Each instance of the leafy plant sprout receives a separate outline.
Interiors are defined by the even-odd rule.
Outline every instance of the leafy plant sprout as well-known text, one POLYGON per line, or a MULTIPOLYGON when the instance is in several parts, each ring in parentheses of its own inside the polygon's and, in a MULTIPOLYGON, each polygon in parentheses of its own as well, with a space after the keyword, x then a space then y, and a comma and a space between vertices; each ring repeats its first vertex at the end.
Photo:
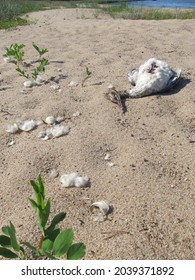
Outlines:
POLYGON ((40 175, 37 182, 33 181, 34 180, 30 181, 32 187, 34 192, 35 200, 29 198, 29 202, 32 208, 34 209, 37 216, 38 225, 41 233, 41 235, 37 246, 32 245, 28 242, 23 242, 19 243, 16 236, 16 230, 14 226, 11 221, 10 221, 8 226, 3 226, 2 229, 3 235, 0 235, 0 256, 11 259, 22 259, 20 260, 30 259, 25 248, 25 247, 29 248, 32 255, 31 258, 35 259, 39 258, 46 259, 44 258, 55 260, 61 259, 76 260, 81 259, 85 254, 85 245, 82 243, 73 243, 74 235, 73 231, 70 227, 62 231, 61 231, 58 225, 61 221, 63 221, 66 215, 64 212, 61 212, 54 217, 48 225, 51 205, 50 198, 46 200, 45 195, 45 189, 43 181, 40 175))
POLYGON ((82 88, 84 85, 86 80, 90 78, 91 78, 92 74, 92 72, 88 69, 90 68, 86 67, 85 75, 83 80, 82 83, 82 88))
POLYGON ((48 60, 43 57, 44 54, 48 52, 48 50, 46 49, 40 49, 37 45, 33 43, 32 45, 37 52, 38 52, 39 56, 38 60, 35 61, 39 63, 39 65, 30 71, 27 66, 29 66, 30 65, 23 60, 24 55, 24 51, 23 50, 25 46, 24 44, 20 44, 14 43, 9 47, 5 47, 6 52, 3 56, 7 58, 10 62, 16 65, 16 71, 19 72, 20 75, 27 79, 33 78, 32 79, 36 80, 37 76, 41 73, 45 72, 45 67, 49 64, 48 60))

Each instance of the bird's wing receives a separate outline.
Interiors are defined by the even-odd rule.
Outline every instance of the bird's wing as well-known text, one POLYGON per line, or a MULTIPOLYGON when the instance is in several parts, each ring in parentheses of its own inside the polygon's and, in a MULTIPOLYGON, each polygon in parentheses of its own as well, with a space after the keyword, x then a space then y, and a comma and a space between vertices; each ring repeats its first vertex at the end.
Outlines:
POLYGON ((178 69, 175 71, 172 70, 173 75, 170 78, 167 83, 167 86, 160 91, 161 92, 169 91, 170 90, 180 81, 181 77, 181 69, 178 69))

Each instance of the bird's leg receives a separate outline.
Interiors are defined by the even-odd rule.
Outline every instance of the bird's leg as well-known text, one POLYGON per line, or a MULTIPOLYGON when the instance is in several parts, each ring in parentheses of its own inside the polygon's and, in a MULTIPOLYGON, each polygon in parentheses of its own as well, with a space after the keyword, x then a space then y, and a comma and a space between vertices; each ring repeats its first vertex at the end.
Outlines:
POLYGON ((110 89, 108 93, 106 93, 106 95, 107 99, 114 103, 118 104, 118 106, 123 110, 121 111, 125 112, 125 107, 123 103, 122 99, 125 98, 129 97, 127 92, 126 91, 122 92, 117 91, 115 88, 111 88, 113 89, 110 89))

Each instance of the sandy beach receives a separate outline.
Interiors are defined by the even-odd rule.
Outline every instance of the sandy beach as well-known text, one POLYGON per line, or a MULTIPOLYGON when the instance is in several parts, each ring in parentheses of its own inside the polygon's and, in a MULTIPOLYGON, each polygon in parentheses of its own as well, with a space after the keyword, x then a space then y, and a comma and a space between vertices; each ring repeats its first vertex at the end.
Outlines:
POLYGON ((7 225, 10 219, 15 226, 19 240, 31 242, 36 245, 40 237, 35 214, 29 205, 28 198, 33 196, 30 180, 36 180, 40 173, 45 183, 47 197, 51 197, 51 217, 63 210, 67 215, 60 228, 72 227, 75 234, 75 242, 83 242, 86 246, 85 259, 195 259, 195 223, 194 157, 195 125, 194 111, 195 99, 194 91, 195 85, 195 46, 193 38, 195 33, 195 20, 175 20, 153 21, 113 19, 106 15, 97 15, 95 11, 86 9, 61 9, 32 13, 27 16, 33 24, 8 30, 0 30, 0 106, 0 147, 1 151, 0 172, 0 226, 7 225), (170 92, 137 99, 126 100, 127 111, 123 114, 118 106, 108 101, 105 97, 109 85, 113 84, 116 88, 126 90, 132 88, 126 75, 130 71, 152 57, 164 60, 174 69, 182 68, 182 79, 178 86, 170 92), (37 56, 32 46, 32 42, 49 51, 45 56, 50 62, 43 76, 48 83, 28 89, 23 87, 24 78, 18 75, 13 64, 3 62, 4 47, 9 46, 14 42, 26 44, 25 50, 27 61, 31 62, 37 56), (7 126, 14 123, 19 119, 45 120, 49 116, 65 116, 63 123, 71 129, 67 135, 45 141, 38 138, 38 134, 48 126, 44 124, 29 132, 10 134, 6 131, 7 126), (85 188, 63 188, 60 183, 60 175, 75 172, 90 179, 90 186, 85 188), (113 209, 104 222, 93 221, 94 215, 90 210, 90 205, 94 202, 103 200, 107 201, 113 209), (82 82, 86 67, 93 73, 82 88, 82 82), (53 169, 59 172, 59 176, 55 178, 50 176, 53 169), (50 88, 56 81, 60 89, 50 88), (77 82, 76 86, 69 86, 71 81, 77 82), (109 152, 110 162, 104 159, 109 152), (15 144, 8 145, 14 138, 15 144))

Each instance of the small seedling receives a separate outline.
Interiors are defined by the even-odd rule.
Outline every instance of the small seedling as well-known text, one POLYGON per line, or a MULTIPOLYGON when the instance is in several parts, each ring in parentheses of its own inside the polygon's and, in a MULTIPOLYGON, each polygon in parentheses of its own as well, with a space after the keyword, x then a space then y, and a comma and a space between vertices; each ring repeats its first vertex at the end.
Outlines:
POLYGON ((40 175, 37 182, 32 180, 31 183, 34 192, 35 200, 29 198, 30 206, 35 210, 38 220, 38 224, 41 234, 38 244, 38 246, 31 245, 29 242, 21 242, 21 244, 17 241, 16 234, 16 230, 13 224, 10 221, 8 226, 2 227, 3 235, 0 235, 0 256, 10 259, 19 259, 23 260, 29 258, 27 251, 25 248, 26 246, 32 254, 33 259, 38 259, 42 258, 53 259, 55 260, 60 259, 77 260, 82 258, 85 254, 85 245, 82 243, 77 243, 73 244, 74 234, 72 229, 68 228, 62 231, 60 229, 58 225, 61 221, 63 221, 66 215, 64 212, 58 214, 48 223, 50 213, 50 209, 51 205, 50 198, 46 200, 45 197, 45 186, 40 175))
POLYGON ((89 79, 90 77, 91 79, 92 73, 89 69, 90 68, 86 67, 85 75, 83 80, 82 83, 82 88, 84 85, 85 81, 89 79))
POLYGON ((16 71, 19 72, 20 76, 22 76, 27 79, 32 79, 36 80, 37 76, 41 73, 45 72, 45 65, 46 67, 49 63, 47 59, 43 58, 43 55, 49 51, 46 49, 41 49, 36 45, 34 43, 32 44, 35 49, 38 53, 39 54, 39 58, 36 62, 40 63, 39 64, 36 68, 32 69, 30 68, 28 63, 27 63, 23 60, 24 54, 23 48, 26 46, 23 44, 19 45, 21 44, 14 43, 8 48, 9 47, 5 47, 6 53, 2 56, 7 57, 10 61, 10 62, 16 65, 16 71))

